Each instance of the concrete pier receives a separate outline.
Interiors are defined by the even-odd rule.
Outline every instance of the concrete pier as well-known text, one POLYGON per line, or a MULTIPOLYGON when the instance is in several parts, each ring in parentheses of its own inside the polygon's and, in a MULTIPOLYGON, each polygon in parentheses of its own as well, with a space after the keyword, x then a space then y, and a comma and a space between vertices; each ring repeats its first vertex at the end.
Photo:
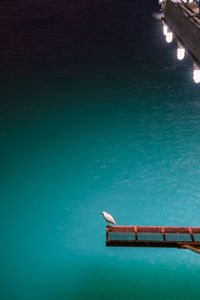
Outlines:
POLYGON ((200 68, 200 18, 198 5, 194 3, 186 3, 179 1, 165 0, 167 1, 163 2, 162 8, 164 15, 163 21, 168 27, 175 37, 181 44, 186 50, 186 51, 190 56, 195 64, 200 68))

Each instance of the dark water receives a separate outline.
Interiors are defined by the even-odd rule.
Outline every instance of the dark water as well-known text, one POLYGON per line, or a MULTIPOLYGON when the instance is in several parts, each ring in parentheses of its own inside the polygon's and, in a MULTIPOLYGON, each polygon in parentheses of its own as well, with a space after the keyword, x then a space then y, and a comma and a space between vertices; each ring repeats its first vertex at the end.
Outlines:
POLYGON ((150 225, 199 226, 200 183, 200 106, 199 87, 192 82, 192 65, 188 58, 182 63, 176 61, 175 55, 176 45, 166 45, 161 32, 161 25, 150 16, 157 7, 155 1, 73 1, 51 0, 19 1, 1 1, 0 19, 1 95, 0 129, 1 201, 1 254, 0 299, 183 299, 199 299, 200 260, 198 255, 186 250, 166 249, 151 249, 105 248, 105 224, 99 213, 103 210, 111 212, 119 225, 150 225))

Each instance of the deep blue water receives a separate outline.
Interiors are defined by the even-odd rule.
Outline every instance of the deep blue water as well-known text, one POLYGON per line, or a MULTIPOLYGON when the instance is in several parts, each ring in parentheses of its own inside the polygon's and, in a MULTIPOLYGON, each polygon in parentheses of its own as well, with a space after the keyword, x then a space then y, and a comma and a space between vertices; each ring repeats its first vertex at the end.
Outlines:
POLYGON ((176 61, 176 44, 168 45, 163 39, 161 24, 150 16, 158 8, 154 1, 70 1, 54 0, 22 1, 2 1, 0 14, 1 36, 1 66, 0 75, 1 81, 0 142, 1 187, 0 191, 1 215, 1 254, 0 299, 122 299, 199 299, 200 260, 198 255, 187 250, 134 248, 105 248, 105 223, 99 212, 105 210, 112 214, 119 225, 133 225, 199 226, 200 182, 200 88, 192 82, 192 63, 187 57, 182 63, 176 61))

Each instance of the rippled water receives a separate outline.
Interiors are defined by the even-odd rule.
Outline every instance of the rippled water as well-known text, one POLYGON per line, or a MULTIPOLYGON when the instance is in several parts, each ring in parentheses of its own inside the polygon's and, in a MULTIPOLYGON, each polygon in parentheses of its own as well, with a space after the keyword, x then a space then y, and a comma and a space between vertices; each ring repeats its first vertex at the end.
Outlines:
POLYGON ((0 115, 1 187, 0 191, 1 207, 1 280, 0 291, 1 299, 183 299, 199 299, 200 260, 198 255, 186 250, 166 249, 151 249, 105 248, 105 223, 99 213, 103 210, 110 212, 121 225, 144 225, 199 226, 200 178, 200 108, 199 88, 191 81, 192 65, 188 58, 182 63, 176 61, 175 55, 176 45, 166 45, 161 32, 161 25, 150 16, 156 8, 155 1, 105 1, 101 2, 81 1, 2 1, 0 14, 1 36, 0 54, 1 58, 1 110, 0 115))

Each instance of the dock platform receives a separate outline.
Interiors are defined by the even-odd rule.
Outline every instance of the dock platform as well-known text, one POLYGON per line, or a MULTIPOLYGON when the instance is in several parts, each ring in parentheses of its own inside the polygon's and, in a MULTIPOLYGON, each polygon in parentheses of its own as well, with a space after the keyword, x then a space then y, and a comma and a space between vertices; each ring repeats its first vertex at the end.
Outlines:
POLYGON ((189 248, 184 246, 192 247, 196 249, 200 248, 200 227, 177 227, 155 226, 106 226, 106 246, 121 247, 158 247, 181 248, 189 248))

